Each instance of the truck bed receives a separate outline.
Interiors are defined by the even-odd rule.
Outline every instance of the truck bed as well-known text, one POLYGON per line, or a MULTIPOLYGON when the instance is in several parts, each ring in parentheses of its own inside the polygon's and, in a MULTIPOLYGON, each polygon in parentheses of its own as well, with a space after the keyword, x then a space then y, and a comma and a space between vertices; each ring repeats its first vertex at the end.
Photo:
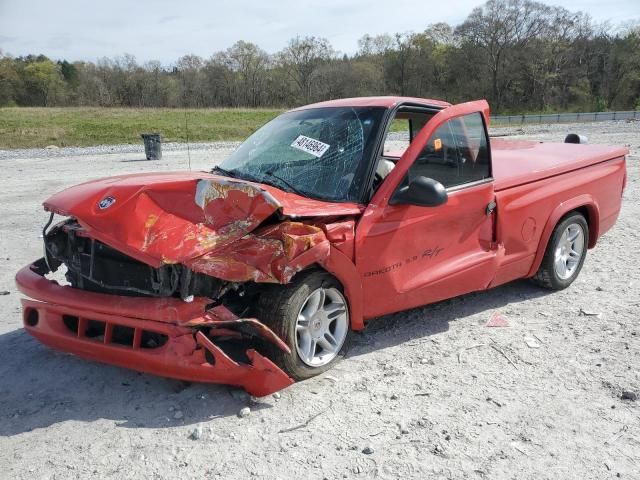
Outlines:
POLYGON ((557 143, 547 143, 525 140, 509 140, 498 138, 491 138, 493 176, 495 180, 495 190, 498 191, 565 173, 626 155, 629 150, 623 147, 600 145, 557 143))

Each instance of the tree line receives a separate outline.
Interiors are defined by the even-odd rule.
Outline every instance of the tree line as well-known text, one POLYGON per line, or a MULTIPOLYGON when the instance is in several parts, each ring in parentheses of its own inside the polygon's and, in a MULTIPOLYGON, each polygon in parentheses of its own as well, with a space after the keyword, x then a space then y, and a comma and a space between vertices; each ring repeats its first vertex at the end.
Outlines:
POLYGON ((269 54, 254 43, 240 41, 207 59, 194 55, 182 56, 169 68, 153 60, 140 65, 132 55, 101 59, 96 62, 53 60, 41 55, 14 57, 0 52, 0 106, 238 107, 288 107, 332 98, 373 95, 401 95, 443 99, 454 102, 486 97, 496 112, 590 111, 640 109, 640 23, 612 31, 608 25, 597 25, 587 14, 528 0, 490 0, 475 9, 457 26, 441 23, 428 25, 423 32, 363 36, 358 42, 358 51, 351 55, 337 53, 327 39, 310 36, 292 38, 280 52, 269 54))

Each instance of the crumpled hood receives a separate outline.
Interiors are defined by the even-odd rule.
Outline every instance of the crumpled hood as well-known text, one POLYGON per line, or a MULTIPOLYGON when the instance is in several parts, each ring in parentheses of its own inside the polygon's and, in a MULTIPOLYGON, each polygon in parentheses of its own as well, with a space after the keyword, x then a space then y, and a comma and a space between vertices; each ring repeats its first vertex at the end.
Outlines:
POLYGON ((282 217, 294 218, 305 217, 354 216, 362 213, 363 207, 356 204, 330 203, 306 198, 266 185, 199 172, 172 172, 164 173, 124 175, 100 179, 75 186, 54 195, 43 203, 46 210, 76 218, 91 236, 150 265, 158 266, 164 263, 181 263, 227 246, 253 231, 266 219, 278 211, 282 217))

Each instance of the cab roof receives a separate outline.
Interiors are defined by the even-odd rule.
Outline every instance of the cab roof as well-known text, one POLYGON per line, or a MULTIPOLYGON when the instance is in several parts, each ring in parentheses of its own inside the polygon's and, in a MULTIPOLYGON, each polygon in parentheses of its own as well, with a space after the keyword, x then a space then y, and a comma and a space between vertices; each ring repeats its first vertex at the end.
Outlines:
POLYGON ((445 108, 452 105, 445 101, 412 97, 394 96, 373 96, 371 97, 360 97, 330 100, 299 107, 291 111, 297 111, 315 108, 334 107, 378 107, 391 108, 399 104, 406 103, 429 107, 445 108))

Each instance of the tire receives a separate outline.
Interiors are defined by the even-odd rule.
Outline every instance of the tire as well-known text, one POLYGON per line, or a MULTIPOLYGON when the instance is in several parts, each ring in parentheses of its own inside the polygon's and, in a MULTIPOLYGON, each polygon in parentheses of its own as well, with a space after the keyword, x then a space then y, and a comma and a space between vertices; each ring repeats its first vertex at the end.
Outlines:
POLYGON ((585 261, 588 245, 589 232, 587 222, 583 215, 577 212, 572 212, 562 218, 553 231, 540 266, 532 280, 537 285, 550 290, 561 290, 570 286, 579 274, 585 261), (566 265, 564 270, 562 264, 566 265))
POLYGON ((317 270, 297 274, 289 284, 270 286, 260 295, 256 309, 256 317, 283 339, 291 349, 290 354, 268 344, 268 357, 294 380, 302 380, 318 375, 332 368, 345 354, 348 348, 351 334, 348 304, 341 285, 328 273, 317 270), (322 302, 314 314, 314 307, 322 302), (334 338, 335 344, 330 343, 329 338, 334 338), (332 350, 325 348, 331 346, 332 350))

